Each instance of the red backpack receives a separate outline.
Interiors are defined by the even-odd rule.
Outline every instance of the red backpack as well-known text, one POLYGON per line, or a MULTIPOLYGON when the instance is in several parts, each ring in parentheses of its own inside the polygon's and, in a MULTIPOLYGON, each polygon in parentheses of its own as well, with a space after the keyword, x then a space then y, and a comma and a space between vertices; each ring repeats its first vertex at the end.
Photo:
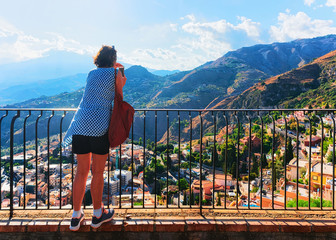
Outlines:
MULTIPOLYGON (((123 94, 122 89, 126 82, 126 77, 123 77, 120 69, 117 74, 115 68, 115 91, 114 104, 108 132, 110 147, 113 148, 118 146, 124 142, 129 136, 130 129, 132 125, 133 121, 134 113, 134 108, 129 104, 123 100, 123 94)), ((124 67, 120 64, 116 64, 117 67, 124 67)))

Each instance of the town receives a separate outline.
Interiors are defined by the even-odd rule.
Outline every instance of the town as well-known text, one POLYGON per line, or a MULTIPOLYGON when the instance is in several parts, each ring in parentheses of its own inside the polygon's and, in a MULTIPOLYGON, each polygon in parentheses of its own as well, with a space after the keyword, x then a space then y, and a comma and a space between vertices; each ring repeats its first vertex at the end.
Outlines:
MULTIPOLYGON (((194 205, 213 206, 220 208, 233 208, 240 207, 284 209, 286 207, 322 207, 331 207, 333 202, 336 182, 334 164, 335 141, 333 132, 334 126, 333 115, 321 116, 310 113, 309 117, 302 111, 297 111, 293 114, 283 115, 276 115, 273 119, 264 115, 262 124, 257 118, 251 123, 230 124, 221 128, 215 133, 207 132, 202 138, 178 142, 172 135, 168 144, 149 141, 143 142, 141 137, 132 143, 129 139, 119 147, 111 150, 105 168, 103 202, 116 207, 131 207, 136 206, 155 207, 177 205, 182 208, 194 205)), ((76 158, 72 155, 71 147, 60 150, 59 136, 55 135, 50 138, 49 146, 44 142, 39 145, 36 158, 36 148, 14 154, 14 208, 71 208, 72 183, 76 169, 76 158)), ((1 156, 1 209, 10 208, 9 155, 1 156)), ((88 207, 92 204, 90 192, 91 173, 89 175, 83 204, 88 207)))

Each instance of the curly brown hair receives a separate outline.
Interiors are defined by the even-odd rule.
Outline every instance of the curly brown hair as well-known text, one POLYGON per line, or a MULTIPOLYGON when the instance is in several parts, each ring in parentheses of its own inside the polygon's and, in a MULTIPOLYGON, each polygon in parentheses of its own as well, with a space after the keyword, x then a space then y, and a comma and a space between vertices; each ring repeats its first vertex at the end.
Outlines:
POLYGON ((98 67, 113 67, 114 63, 115 63, 117 58, 116 51, 113 45, 111 48, 111 46, 103 45, 99 51, 98 51, 97 55, 93 57, 94 59, 94 64, 98 67))

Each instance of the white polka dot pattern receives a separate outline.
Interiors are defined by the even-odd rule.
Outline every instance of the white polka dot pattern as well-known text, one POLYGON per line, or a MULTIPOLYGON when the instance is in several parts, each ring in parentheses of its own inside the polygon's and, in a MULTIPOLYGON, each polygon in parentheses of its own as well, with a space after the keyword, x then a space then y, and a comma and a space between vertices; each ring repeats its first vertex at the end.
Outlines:
POLYGON ((68 145, 72 142, 72 135, 97 136, 103 136, 108 130, 111 115, 115 92, 115 85, 114 68, 98 68, 89 72, 84 93, 78 108, 72 120, 62 143, 65 148, 68 145))

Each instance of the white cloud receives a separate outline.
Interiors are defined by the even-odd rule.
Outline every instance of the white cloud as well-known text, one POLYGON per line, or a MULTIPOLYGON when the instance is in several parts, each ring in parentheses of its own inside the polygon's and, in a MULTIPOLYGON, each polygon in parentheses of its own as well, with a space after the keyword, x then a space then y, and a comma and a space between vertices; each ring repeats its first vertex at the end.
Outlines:
POLYGON ((253 22, 252 20, 245 17, 242 17, 238 16, 238 19, 242 22, 235 26, 232 27, 237 30, 241 30, 245 31, 248 36, 254 38, 258 38, 260 35, 260 23, 256 22, 253 22))
POLYGON ((302 12, 298 12, 297 14, 292 15, 289 13, 279 13, 278 18, 278 26, 271 25, 270 31, 271 39, 273 40, 282 42, 294 39, 301 38, 310 38, 324 35, 331 34, 336 32, 336 27, 333 26, 333 20, 327 20, 311 19, 306 13, 302 12))
POLYGON ((304 4, 310 6, 316 1, 314 0, 304 0, 304 4))
POLYGON ((89 46, 84 46, 77 42, 71 39, 67 39, 61 35, 56 33, 45 33, 45 37, 41 38, 25 33, 3 19, 0 19, 0 64, 11 62, 15 62, 42 57, 45 53, 51 50, 59 50, 75 52, 81 54, 88 53, 92 54, 96 48, 89 46))
POLYGON ((326 6, 331 7, 335 8, 334 9, 333 11, 336 12, 336 0, 327 0, 326 5, 326 6))
POLYGON ((252 20, 242 16, 240 16, 236 17, 240 20, 240 23, 236 25, 232 24, 233 23, 228 22, 224 19, 218 21, 212 22, 206 22, 202 23, 200 22, 196 22, 196 20, 194 17, 190 17, 191 21, 183 25, 182 28, 186 32, 195 34, 200 35, 208 31, 214 31, 220 33, 225 33, 231 30, 241 30, 245 32, 249 37, 259 37, 260 33, 260 28, 259 30, 260 23, 256 22, 253 22, 252 20))
POLYGON ((172 31, 177 32, 178 29, 177 28, 178 25, 176 24, 171 24, 173 23, 169 24, 170 27, 172 31))
MULTIPOLYGON (((150 26, 141 26, 129 34, 123 44, 118 53, 118 60, 132 64, 138 64, 155 69, 178 69, 183 70, 192 69, 208 61, 216 59, 224 55, 227 51, 232 50, 230 33, 241 34, 242 38, 246 37, 255 41, 260 35, 260 24, 242 16, 237 16, 237 23, 231 23, 224 19, 216 21, 200 21, 192 13, 175 21, 177 22, 171 22, 157 23, 150 26)), ((65 37, 58 33, 48 32, 38 36, 28 34, 18 29, 14 26, 4 21, 0 21, 0 64, 8 62, 21 61, 40 57, 52 50, 59 50, 75 52, 82 54, 87 53, 94 54, 98 49, 91 46, 85 46, 79 42, 65 37)))
POLYGON ((255 22, 245 17, 238 17, 238 23, 234 24, 223 19, 216 21, 208 22, 204 21, 200 21, 193 15, 191 14, 180 18, 183 23, 156 24, 152 26, 141 27, 137 33, 142 36, 141 41, 151 42, 149 46, 144 48, 138 47, 135 51, 134 49, 117 56, 123 61, 133 64, 138 64, 155 69, 178 69, 183 70, 192 69, 208 61, 216 59, 224 55, 228 51, 233 49, 227 35, 231 32, 242 34, 254 40, 260 36, 260 23, 255 22), (147 33, 143 37, 141 33, 147 33), (152 32, 150 29, 156 29, 152 32))

